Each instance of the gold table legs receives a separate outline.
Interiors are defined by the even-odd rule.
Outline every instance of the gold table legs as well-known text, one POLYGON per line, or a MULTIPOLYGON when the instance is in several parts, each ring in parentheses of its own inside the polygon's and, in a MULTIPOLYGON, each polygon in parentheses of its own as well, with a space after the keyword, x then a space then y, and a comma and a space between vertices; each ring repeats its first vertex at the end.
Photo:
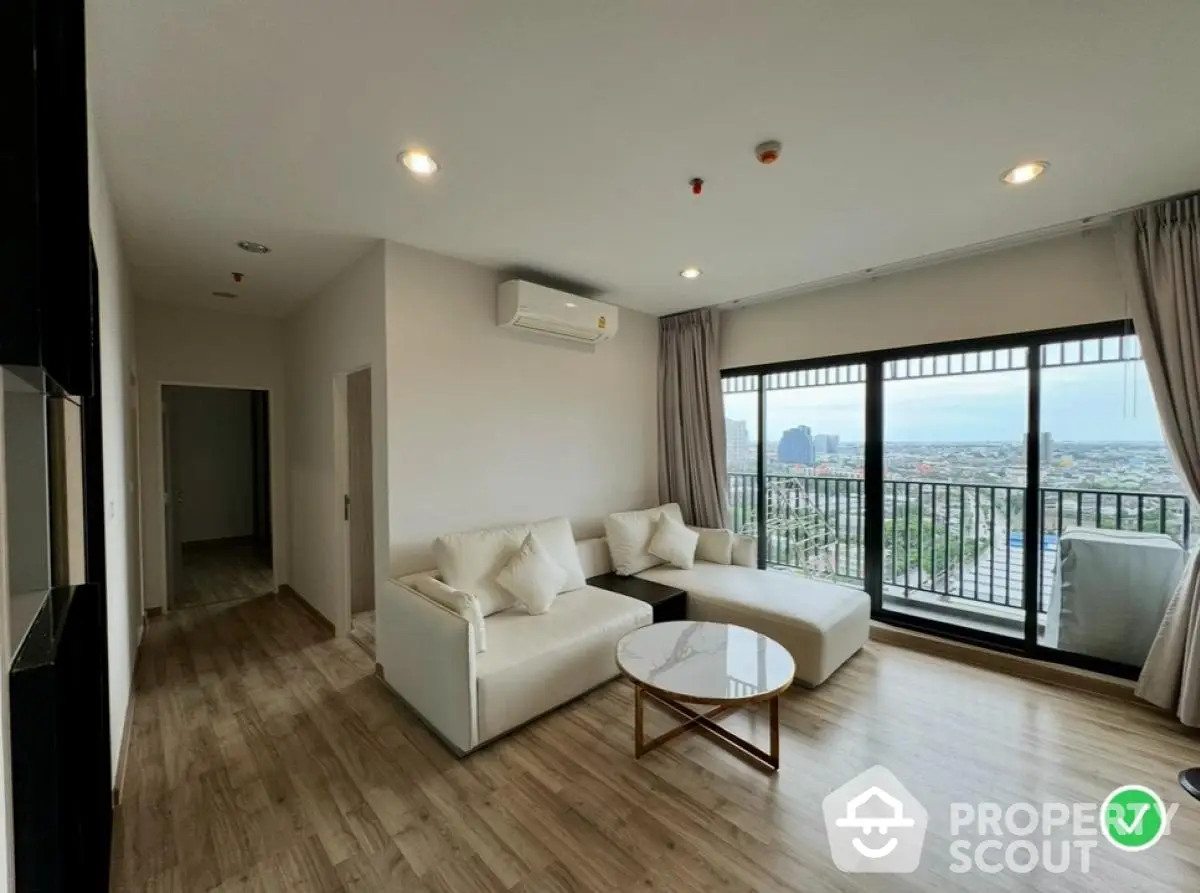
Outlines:
POLYGON ((695 730, 763 772, 773 773, 779 769, 779 694, 768 698, 770 726, 770 752, 766 751, 717 724, 715 720, 739 708, 760 702, 754 701, 719 706, 703 713, 634 682, 635 715, 634 738, 635 757, 639 758, 689 730, 695 730), (650 740, 644 738, 644 701, 650 698, 655 704, 682 720, 680 725, 650 740))

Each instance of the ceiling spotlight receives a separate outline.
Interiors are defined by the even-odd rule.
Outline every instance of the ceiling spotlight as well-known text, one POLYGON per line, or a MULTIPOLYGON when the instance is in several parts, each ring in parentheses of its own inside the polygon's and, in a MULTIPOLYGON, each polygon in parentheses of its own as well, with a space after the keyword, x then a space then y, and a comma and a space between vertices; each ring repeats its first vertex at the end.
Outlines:
POLYGON ((263 255, 270 253, 271 249, 267 246, 261 243, 245 240, 241 240, 237 242, 237 246, 242 250, 250 253, 263 255))
POLYGON ((400 154, 399 159, 408 170, 418 177, 429 177, 438 171, 440 165, 427 153, 420 150, 406 150, 400 154))
POLYGON ((681 271, 679 275, 686 279, 695 279, 701 276, 703 272, 698 268, 692 266, 681 271))
POLYGON ((215 291, 211 294, 216 297, 227 299, 233 299, 237 298, 237 295, 231 292, 225 291, 215 291))
POLYGON ((1045 161, 1033 161, 1021 164, 1005 171, 1001 176, 1002 181, 1011 185, 1020 185, 1031 181, 1042 175, 1050 165, 1045 161))

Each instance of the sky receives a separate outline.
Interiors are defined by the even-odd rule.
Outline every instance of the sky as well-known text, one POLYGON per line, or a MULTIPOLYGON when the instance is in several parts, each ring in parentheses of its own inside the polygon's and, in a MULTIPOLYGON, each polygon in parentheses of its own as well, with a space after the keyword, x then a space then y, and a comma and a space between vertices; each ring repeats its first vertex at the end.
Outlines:
MULTIPOLYGON (((1009 371, 884 382, 884 441, 967 442, 1019 441, 1026 431, 1028 371, 1009 371)), ((1042 428, 1057 441, 1162 441, 1162 435, 1144 365, 1141 361, 1045 368, 1042 372, 1042 428)), ((845 441, 864 441, 865 384, 767 391, 767 440, 777 441, 785 429, 808 424, 815 434, 837 434, 845 441)), ((757 395, 751 393, 725 395, 725 416, 746 421, 754 440, 757 395)))

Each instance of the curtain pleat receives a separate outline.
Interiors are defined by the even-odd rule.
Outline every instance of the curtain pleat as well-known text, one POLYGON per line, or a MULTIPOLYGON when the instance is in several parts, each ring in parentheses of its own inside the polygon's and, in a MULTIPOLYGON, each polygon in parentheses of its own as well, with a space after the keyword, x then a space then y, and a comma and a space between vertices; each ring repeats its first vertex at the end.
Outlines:
MULTIPOLYGON (((1116 239, 1121 272, 1166 441, 1194 504, 1200 496, 1200 194, 1135 210, 1118 221, 1116 239)), ((1164 709, 1173 710, 1184 724, 1200 728, 1200 565, 1196 553, 1195 546, 1185 572, 1171 600, 1139 678, 1136 695, 1164 709)))
POLYGON ((726 526, 726 479, 725 438, 718 352, 718 319, 716 310, 701 310, 660 319, 659 382, 659 489, 662 502, 678 502, 685 520, 697 526, 717 528, 726 526))

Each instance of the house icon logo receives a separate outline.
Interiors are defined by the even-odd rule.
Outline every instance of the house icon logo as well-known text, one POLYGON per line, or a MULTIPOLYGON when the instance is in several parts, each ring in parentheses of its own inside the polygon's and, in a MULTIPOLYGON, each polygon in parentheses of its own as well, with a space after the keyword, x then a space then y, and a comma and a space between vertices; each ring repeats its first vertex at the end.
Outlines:
POLYGON ((823 802, 823 811, 833 859, 839 870, 849 873, 909 873, 915 871, 919 864, 928 822, 928 812, 886 767, 876 765, 848 782, 827 796, 823 802))

